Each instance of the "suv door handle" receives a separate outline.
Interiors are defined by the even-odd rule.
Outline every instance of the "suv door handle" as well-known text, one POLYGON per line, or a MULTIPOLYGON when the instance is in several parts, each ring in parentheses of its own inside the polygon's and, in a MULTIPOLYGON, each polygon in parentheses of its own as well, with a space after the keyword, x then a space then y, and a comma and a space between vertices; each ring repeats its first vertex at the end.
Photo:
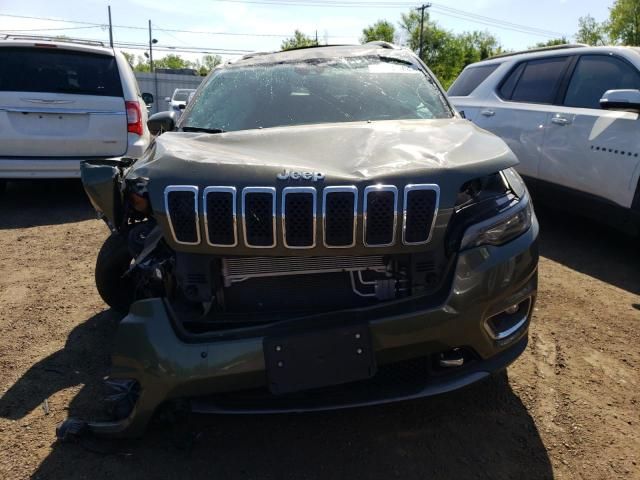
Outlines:
POLYGON ((484 116, 487 117, 491 117, 495 115, 495 111, 491 110, 483 110, 479 113, 484 116))
POLYGON ((563 126, 569 125, 572 121, 567 118, 562 116, 554 116, 551 120, 552 123, 563 126))

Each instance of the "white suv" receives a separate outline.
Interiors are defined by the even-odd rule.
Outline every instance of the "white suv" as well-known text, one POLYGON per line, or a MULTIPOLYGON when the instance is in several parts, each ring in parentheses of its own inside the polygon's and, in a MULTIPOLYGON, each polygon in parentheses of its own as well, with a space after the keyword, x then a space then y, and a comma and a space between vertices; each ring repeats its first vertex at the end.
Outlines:
MULTIPOLYGON (((0 154, 0 191, 8 179, 33 178, 69 178, 80 176, 80 162, 85 159, 120 157, 140 157, 147 147, 151 137, 146 124, 147 112, 133 72, 122 54, 97 42, 83 42, 14 36, 0 40, 0 154)), ((145 99, 152 103, 153 97, 145 93, 145 99)))
POLYGON ((496 57, 468 66, 449 89, 450 100, 469 120, 503 138, 520 160, 519 170, 538 199, 572 209, 634 232, 640 227, 640 118, 640 49, 629 47, 588 47, 580 45, 569 45, 496 57))

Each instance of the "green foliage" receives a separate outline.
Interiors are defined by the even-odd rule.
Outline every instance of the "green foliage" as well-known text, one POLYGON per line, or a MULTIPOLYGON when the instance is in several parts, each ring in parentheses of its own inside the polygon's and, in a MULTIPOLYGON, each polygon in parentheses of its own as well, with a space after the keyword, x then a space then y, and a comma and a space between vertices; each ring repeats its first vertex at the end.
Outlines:
POLYGON ((209 54, 202 57, 202 68, 206 69, 207 73, 222 63, 222 58, 218 55, 213 55, 209 54))
MULTIPOLYGON (((184 59, 178 55, 174 54, 170 54, 163 57, 154 59, 154 66, 157 68, 167 68, 172 69, 191 68, 196 69, 201 76, 205 76, 214 68, 223 62, 222 58, 218 55, 204 55, 201 60, 191 61, 184 59)), ((122 51, 123 54, 135 72, 150 72, 150 68, 149 59, 140 55, 136 56, 130 53, 122 51)))
POLYGON ((610 17, 607 29, 612 40, 630 46, 640 46, 640 0, 616 0, 614 4, 610 9, 610 17))
POLYGON ((281 44, 281 50, 287 50, 304 47, 313 46, 317 45, 316 40, 309 37, 304 34, 298 30, 295 30, 294 36, 285 40, 281 44))
POLYGON ((133 54, 122 51, 122 53, 126 59, 130 66, 131 64, 132 68, 135 66, 135 55, 133 54))
MULTIPOLYGON (((497 39, 489 33, 479 31, 457 34, 442 28, 425 13, 423 37, 423 50, 422 59, 433 72, 445 88, 449 87, 463 69, 470 64, 500 53, 503 51, 497 39)), ((409 47, 418 54, 420 45, 420 14, 414 10, 401 16, 400 27, 407 35, 407 42, 409 47)))
POLYGON ((376 23, 363 29, 363 34, 361 38, 361 43, 365 43, 373 41, 384 41, 392 43, 394 40, 395 32, 395 28, 393 24, 385 20, 378 20, 376 23))
POLYGON ((557 38, 549 40, 545 42, 539 42, 529 48, 541 48, 561 45, 570 44, 569 40, 565 37, 560 37, 562 38, 557 38))
POLYGON ((590 14, 579 18, 579 30, 575 36, 576 42, 582 43, 594 46, 601 46, 609 44, 610 42, 608 38, 607 31, 608 25, 605 23, 599 23, 590 14))

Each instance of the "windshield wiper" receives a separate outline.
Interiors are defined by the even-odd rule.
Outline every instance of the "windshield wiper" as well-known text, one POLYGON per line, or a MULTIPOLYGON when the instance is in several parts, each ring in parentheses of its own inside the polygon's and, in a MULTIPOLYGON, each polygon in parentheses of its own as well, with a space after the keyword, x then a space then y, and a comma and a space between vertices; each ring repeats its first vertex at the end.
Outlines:
POLYGON ((185 132, 199 132, 215 134, 220 133, 225 133, 225 130, 216 128, 210 129, 212 128, 195 127, 189 126, 185 126, 181 128, 185 132))

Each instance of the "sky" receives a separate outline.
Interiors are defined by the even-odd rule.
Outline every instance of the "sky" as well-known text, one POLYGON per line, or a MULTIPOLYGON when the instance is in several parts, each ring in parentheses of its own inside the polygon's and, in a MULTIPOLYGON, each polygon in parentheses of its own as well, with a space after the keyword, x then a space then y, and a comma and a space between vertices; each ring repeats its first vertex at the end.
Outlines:
MULTIPOLYGON (((318 35, 320 43, 341 44, 358 42, 363 28, 382 18, 397 25, 402 13, 420 5, 409 0, 260 0, 19 0, 0 0, 0 33, 57 35, 109 41, 107 5, 111 5, 115 42, 148 43, 148 19, 152 22, 153 35, 158 41, 153 57, 159 57, 173 52, 191 60, 199 59, 204 52, 223 53, 223 58, 232 59, 243 52, 278 50, 283 39, 298 29, 310 36, 318 35), (191 47, 203 49, 195 53, 186 51, 191 47), (186 30, 199 33, 178 32, 174 30, 186 30)), ((484 30, 494 34, 506 49, 524 49, 538 42, 562 35, 571 38, 577 30, 579 17, 589 14, 601 21, 607 19, 612 0, 439 0, 431 2, 430 15, 441 27, 457 32, 484 30)), ((140 55, 145 52, 141 45, 139 49, 121 48, 126 51, 140 55)))

